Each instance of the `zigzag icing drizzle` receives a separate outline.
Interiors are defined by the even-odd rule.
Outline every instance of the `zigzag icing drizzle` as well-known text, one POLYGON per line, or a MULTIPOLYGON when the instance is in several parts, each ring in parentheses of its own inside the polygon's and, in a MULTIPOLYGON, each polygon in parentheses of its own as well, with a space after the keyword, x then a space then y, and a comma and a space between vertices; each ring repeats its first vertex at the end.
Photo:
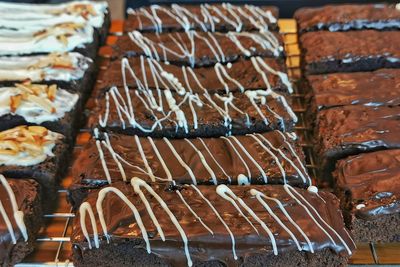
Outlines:
MULTIPOLYGON (((28 240, 28 235, 26 227, 24 221, 24 216, 23 212, 18 209, 17 201, 16 200, 13 190, 4 176, 0 174, 0 183, 5 189, 8 195, 11 205, 13 212, 13 218, 15 221, 26 243, 28 240)), ((11 237, 13 244, 17 243, 15 232, 12 226, 11 220, 7 214, 3 204, 0 199, 0 214, 5 222, 6 226, 11 237)))
MULTIPOLYGON (((254 196, 257 200, 265 209, 268 214, 291 238, 299 251, 304 251, 298 239, 299 237, 287 227, 295 227, 297 235, 300 232, 300 237, 305 239, 308 246, 305 250, 314 253, 313 242, 305 232, 293 219, 287 211, 285 207, 287 204, 276 198, 269 196, 255 189, 248 188, 250 194, 254 196), (271 207, 266 201, 276 203, 277 207, 271 207), (277 210, 281 213, 280 217, 276 214, 277 210)), ((158 232, 162 240, 165 241, 165 236, 155 214, 152 209, 149 201, 143 193, 141 188, 144 188, 153 197, 151 201, 155 201, 159 203, 164 211, 178 231, 182 239, 188 266, 192 266, 192 261, 189 249, 189 241, 184 230, 175 216, 169 208, 167 203, 145 182, 137 178, 132 178, 131 184, 135 193, 139 196, 158 232)), ((220 185, 215 188, 216 192, 222 199, 227 201, 227 205, 233 205, 238 214, 231 214, 235 216, 242 216, 251 226, 258 235, 263 234, 257 230, 256 225, 260 225, 270 239, 274 255, 279 255, 278 243, 274 234, 268 226, 261 220, 259 216, 244 200, 239 197, 226 185, 220 185), (252 221, 242 212, 245 211, 253 219, 252 221)), ((305 212, 304 216, 309 219, 309 223, 322 230, 335 247, 338 241, 351 256, 352 252, 345 240, 321 217, 311 203, 294 188, 289 185, 284 185, 284 190, 290 198, 299 208, 305 212)), ((107 243, 111 241, 108 232, 102 207, 102 203, 108 192, 114 192, 132 211, 146 245, 147 252, 151 254, 151 246, 147 232, 137 209, 124 193, 118 189, 113 187, 108 187, 103 189, 99 192, 96 204, 96 209, 104 235, 107 239, 107 243)), ((232 253, 234 260, 238 259, 235 247, 235 236, 229 226, 221 216, 223 211, 217 210, 209 199, 194 185, 184 187, 188 190, 194 190, 203 202, 211 208, 217 219, 215 223, 220 222, 224 227, 230 236, 232 244, 232 253)), ((177 190, 177 196, 193 215, 202 226, 213 236, 213 232, 195 212, 184 199, 181 193, 177 190)), ((91 243, 90 236, 87 230, 85 219, 80 219, 82 232, 88 243, 91 249, 91 243)), ((96 247, 99 247, 99 235, 97 231, 96 221, 91 219, 94 240, 96 247)), ((93 214, 92 208, 88 202, 84 202, 81 207, 84 218, 86 212, 93 214)), ((346 229, 343 229, 349 239, 352 240, 348 234, 346 229)))
POLYGON ((216 24, 228 25, 233 27, 236 32, 241 32, 245 23, 244 19, 248 20, 255 28, 261 31, 268 31, 268 23, 276 23, 277 20, 268 9, 266 12, 259 7, 252 5, 233 5, 228 3, 224 3, 221 5, 216 5, 204 4, 200 5, 200 14, 195 14, 183 6, 176 4, 172 4, 171 7, 165 7, 157 5, 150 5, 150 13, 146 8, 132 9, 128 9, 128 14, 135 16, 139 23, 139 30, 146 30, 143 26, 142 17, 143 17, 151 21, 156 32, 162 33, 163 29, 163 22, 159 15, 160 13, 164 13, 177 22, 183 29, 187 31, 195 28, 199 28, 203 31, 208 31, 215 32, 216 24), (232 19, 223 14, 227 12, 234 18, 232 19))
MULTIPOLYGON (((123 166, 134 168, 139 172, 149 177, 151 181, 174 181, 170 170, 164 160, 167 154, 166 151, 160 151, 151 137, 144 138, 140 138, 136 136, 132 136, 132 142, 135 142, 138 149, 140 157, 143 162, 143 166, 134 165, 130 163, 113 149, 113 145, 107 133, 104 133, 105 140, 97 140, 96 145, 103 170, 109 184, 113 183, 104 153, 109 153, 116 164, 123 181, 127 180, 126 172, 123 166), (160 163, 167 177, 159 177, 154 174, 148 161, 148 158, 142 148, 141 142, 147 140, 150 144, 155 152, 157 159, 160 163)), ((249 134, 248 137, 257 141, 254 145, 258 145, 273 158, 275 162, 279 167, 284 178, 284 183, 286 183, 286 174, 282 164, 292 166, 301 179, 303 184, 311 184, 311 179, 308 175, 299 157, 292 146, 287 140, 287 138, 293 138, 290 134, 274 131, 280 134, 287 150, 295 160, 291 160, 285 155, 281 149, 276 147, 261 134, 249 134)), ((246 149, 234 135, 229 137, 220 137, 225 140, 225 144, 233 150, 247 170, 247 174, 240 174, 238 178, 238 183, 242 184, 241 180, 245 179, 246 183, 251 181, 252 177, 249 167, 241 155, 243 152, 249 161, 255 165, 264 179, 264 183, 268 183, 267 175, 254 157, 246 149)), ((199 156, 201 164, 209 174, 214 184, 219 184, 218 180, 214 172, 220 170, 231 180, 224 170, 210 151, 202 138, 196 138, 203 145, 205 149, 198 147, 189 139, 184 139, 189 145, 187 149, 192 149, 199 156), (215 162, 219 169, 214 169, 209 166, 215 162)), ((166 137, 162 139, 176 159, 178 164, 182 166, 187 172, 191 178, 193 184, 197 185, 197 180, 193 170, 190 167, 182 158, 171 142, 166 137)))

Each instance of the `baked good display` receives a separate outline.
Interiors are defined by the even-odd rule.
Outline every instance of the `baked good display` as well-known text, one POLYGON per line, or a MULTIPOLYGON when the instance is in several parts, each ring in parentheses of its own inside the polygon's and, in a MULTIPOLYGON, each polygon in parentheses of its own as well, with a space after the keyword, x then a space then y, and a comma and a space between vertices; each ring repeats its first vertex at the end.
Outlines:
MULTIPOLYGON (((64 136, 58 133, 52 132, 41 126, 20 126, 0 132, 0 173, 10 178, 24 178, 28 177, 35 180, 40 183, 44 191, 46 198, 52 200, 56 197, 55 192, 59 177, 64 174, 68 163, 67 153, 69 150, 68 146, 65 142, 64 136)), ((50 202, 45 202, 48 207, 54 204, 50 202)))
POLYGON ((220 4, 182 5, 177 4, 167 5, 152 5, 148 7, 143 7, 135 9, 127 9, 128 16, 124 23, 124 31, 128 32, 137 30, 143 32, 169 32, 195 30, 209 32, 222 32, 233 31, 240 32, 251 31, 274 30, 278 29, 277 21, 278 15, 278 8, 270 6, 236 5, 228 3, 220 4))
POLYGON ((136 90, 125 88, 112 87, 99 96, 96 100, 96 105, 92 110, 92 114, 89 119, 90 128, 98 127, 110 131, 132 135, 178 138, 191 137, 209 137, 225 135, 234 135, 275 130, 292 131, 297 118, 284 96, 269 90, 249 90, 242 93, 238 92, 225 94, 195 94, 190 92, 180 93, 169 90, 151 90, 144 88, 136 90))
POLYGON ((40 189, 38 184, 34 181, 30 179, 7 179, 0 173, 0 262, 0 266, 13 266, 21 261, 27 255, 32 252, 37 233, 42 225, 42 210, 40 200, 40 189))
POLYGON ((130 184, 119 183, 101 190, 92 190, 81 205, 73 224, 72 242, 74 264, 78 266, 101 265, 108 264, 116 266, 233 266, 237 265, 250 266, 264 266, 266 262, 279 266, 297 265, 318 266, 345 265, 355 246, 344 225, 337 198, 330 193, 296 189, 288 185, 282 186, 231 186, 221 185, 217 187, 188 185, 179 187, 156 185, 151 187, 140 178, 133 178, 130 184))
POLYGON ((328 109, 320 111, 317 116, 316 135, 316 149, 322 170, 323 177, 329 178, 337 160, 348 156, 366 152, 391 148, 400 148, 398 133, 400 125, 399 118, 400 110, 400 106, 390 107, 386 106, 374 107, 359 105, 354 105, 328 109))
POLYGON ((278 33, 269 31, 253 33, 246 32, 240 33, 235 32, 221 33, 198 32, 194 31, 156 34, 158 33, 142 33, 136 31, 130 32, 126 35, 120 36, 113 47, 113 57, 130 57, 143 55, 161 61, 179 65, 185 65, 193 67, 213 66, 217 63, 226 63, 235 61, 241 58, 248 58, 252 56, 258 56, 280 58, 284 56, 281 36, 278 33))
POLYGON ((278 92, 292 93, 293 89, 286 72, 286 68, 283 60, 278 60, 270 58, 253 57, 248 60, 239 60, 231 64, 223 65, 218 63, 213 67, 202 67, 194 69, 188 66, 182 67, 157 61, 153 59, 143 57, 138 57, 124 58, 120 60, 109 60, 105 65, 105 70, 100 70, 96 87, 104 89, 114 86, 129 86, 129 88, 139 89, 143 87, 165 90, 172 89, 181 93, 183 90, 201 94, 207 92, 210 94, 224 92, 242 92, 246 90, 269 89, 278 92), (180 83, 182 88, 177 88, 174 83, 175 80, 180 83))
POLYGON ((372 71, 381 68, 396 68, 400 67, 400 51, 397 46, 400 41, 400 31, 390 31, 390 32, 371 30, 363 30, 361 31, 337 32, 322 31, 318 32, 310 32, 302 34, 299 39, 299 44, 301 48, 302 58, 302 67, 306 74, 320 74, 336 72, 372 71))
POLYGON ((338 161, 336 170, 334 173, 337 194, 341 200, 341 204, 345 219, 347 225, 351 231, 356 241, 361 242, 400 242, 400 150, 394 149, 362 154, 346 158, 342 160, 338 161))
POLYGON ((338 31, 361 30, 367 29, 382 30, 396 30, 400 29, 400 10, 393 4, 378 3, 380 4, 357 4, 327 5, 320 7, 312 7, 300 8, 295 12, 294 17, 296 19, 298 27, 298 31, 300 34, 307 32, 325 30, 333 32, 338 31))

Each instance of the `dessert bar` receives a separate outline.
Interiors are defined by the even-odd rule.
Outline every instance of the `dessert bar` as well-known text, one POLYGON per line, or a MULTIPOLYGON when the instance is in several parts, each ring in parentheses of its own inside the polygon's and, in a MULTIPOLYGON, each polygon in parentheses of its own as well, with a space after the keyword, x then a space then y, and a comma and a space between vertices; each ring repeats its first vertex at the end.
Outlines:
POLYGON ((257 132, 263 132, 273 130, 292 131, 297 118, 284 96, 269 90, 256 90, 224 94, 196 94, 189 92, 176 92, 169 90, 151 90, 144 88, 137 90, 131 90, 126 87, 119 88, 113 87, 107 90, 96 99, 96 107, 92 109, 92 113, 89 119, 89 126, 93 128, 98 126, 106 130, 132 135, 175 138, 194 137, 209 137, 225 135, 236 135, 257 132))
MULTIPOLYGON (((54 200, 56 196, 55 192, 59 177, 63 175, 68 165, 67 153, 69 148, 65 141, 64 136, 60 134, 52 132, 41 126, 19 126, 14 128, 0 132, 0 173, 10 178, 24 178, 28 177, 37 181, 42 186, 45 197, 49 200, 54 200)), ((46 205, 50 206, 54 203, 47 201, 46 205)))
POLYGON ((362 31, 336 32, 320 31, 322 32, 311 32, 301 35, 299 42, 302 54, 302 67, 306 74, 319 74, 335 72, 345 72, 370 71, 382 68, 400 68, 400 52, 398 45, 400 42, 400 31, 388 31, 364 30, 362 31))
POLYGON ((298 32, 301 34, 305 32, 325 30, 333 32, 338 31, 361 30, 365 29, 386 30, 396 30, 400 29, 400 10, 393 4, 390 5, 386 4, 381 3, 377 4, 370 4, 356 5, 352 4, 336 5, 328 5, 321 7, 311 7, 302 8, 296 11, 294 16, 297 22, 298 28, 298 32))
POLYGON ((75 190, 96 187, 100 187, 110 183, 125 181, 132 177, 139 177, 149 182, 160 182, 173 181, 178 184, 206 184, 210 185, 221 184, 279 184, 288 183, 295 186, 306 187, 311 185, 311 180, 307 173, 305 166, 305 158, 300 146, 297 145, 297 137, 293 134, 276 131, 270 133, 214 138, 178 139, 173 140, 167 139, 139 138, 141 137, 112 134, 100 134, 97 140, 91 139, 79 155, 73 166, 73 178, 76 185, 71 187, 73 202, 79 202, 81 192, 75 190))
POLYGON ((195 68, 187 67, 181 67, 161 62, 148 58, 143 57, 124 58, 120 60, 109 61, 99 73, 97 88, 108 88, 112 86, 123 86, 127 85, 130 88, 139 89, 145 86, 150 89, 159 89, 164 90, 172 89, 178 91, 189 91, 195 93, 200 93, 232 92, 261 89, 271 89, 276 92, 281 92, 292 93, 293 90, 287 75, 284 61, 269 58, 253 57, 249 60, 241 60, 225 65, 218 63, 212 68, 208 67, 195 68), (179 89, 174 86, 175 81, 181 85, 179 89))
POLYGON ((391 148, 400 148, 399 136, 400 126, 400 106, 390 107, 384 106, 374 107, 359 105, 351 105, 323 110, 318 113, 316 131, 317 140, 316 141, 316 149, 323 173, 323 177, 329 178, 334 168, 336 160, 363 152, 367 152, 391 148))
POLYGON ((22 260, 26 256, 33 251, 37 233, 42 225, 42 210, 40 200, 40 190, 39 186, 35 181, 28 179, 7 179, 0 173, 0 249, 0 266, 13 266, 22 260))
POLYGON ((161 185, 149 186, 145 181, 134 177, 129 184, 119 183, 103 189, 90 192, 78 212, 73 224, 72 240, 74 265, 79 266, 108 265, 119 266, 263 266, 267 263, 273 266, 344 266, 355 247, 351 237, 344 226, 338 199, 331 193, 312 190, 296 189, 290 186, 199 186, 190 185, 166 188, 161 185))
POLYGON ((213 66, 217 63, 224 63, 233 62, 241 58, 248 58, 252 56, 258 56, 280 58, 284 57, 284 52, 282 39, 278 33, 268 31, 256 33, 251 33, 247 32, 239 33, 235 32, 221 33, 198 32, 194 31, 156 34, 154 33, 142 33, 135 31, 127 34, 129 35, 120 36, 113 47, 113 57, 130 57, 143 55, 161 61, 179 65, 179 66, 186 65, 193 67, 213 66))
POLYGON ((143 32, 169 32, 195 30, 207 32, 221 32, 234 31, 238 32, 249 31, 277 30, 278 9, 276 7, 268 6, 240 5, 233 5, 229 3, 221 4, 182 5, 177 4, 173 4, 169 6, 152 5, 148 7, 143 7, 135 9, 127 9, 128 16, 124 24, 124 31, 128 32, 137 30, 143 32))
POLYGON ((349 157, 338 162, 334 176, 336 184, 336 192, 340 199, 346 223, 357 242, 400 242, 400 150, 395 149, 368 153, 349 157))

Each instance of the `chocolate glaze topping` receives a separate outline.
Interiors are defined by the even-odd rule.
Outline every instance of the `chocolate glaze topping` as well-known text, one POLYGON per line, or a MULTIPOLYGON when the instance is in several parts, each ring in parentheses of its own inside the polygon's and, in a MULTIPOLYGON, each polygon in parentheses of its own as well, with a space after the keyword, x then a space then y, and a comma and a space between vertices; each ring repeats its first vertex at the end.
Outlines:
POLYGON ((294 16, 298 24, 299 32, 301 33, 309 31, 328 30, 332 32, 339 31, 357 30, 366 29, 375 29, 379 30, 396 29, 400 29, 400 11, 393 5, 382 4, 354 5, 347 4, 345 5, 327 5, 322 7, 312 8, 302 8, 296 11, 294 16))
POLYGON ((175 266, 185 266, 197 261, 205 261, 213 259, 231 266, 237 265, 237 259, 256 254, 275 254, 278 258, 281 253, 298 250, 317 252, 327 247, 342 255, 349 255, 355 247, 349 234, 345 229, 337 198, 332 194, 325 192, 314 193, 288 186, 228 186, 222 185, 217 187, 205 186, 188 186, 166 188, 161 185, 153 185, 153 191, 141 179, 133 179, 131 184, 117 183, 111 188, 104 188, 100 193, 97 189, 90 193, 81 207, 74 224, 72 238, 75 252, 106 247, 107 241, 116 246, 132 241, 135 248, 144 249, 165 259, 175 266), (131 202, 138 211, 136 218, 126 203, 131 202), (94 211, 93 224, 89 221, 88 210, 94 211), (100 236, 93 235, 94 224, 100 236), (100 217, 104 219, 103 228, 100 222, 100 217), (99 215, 99 206, 104 216, 99 215), (150 205, 146 211, 145 203, 150 205), (149 217, 152 212, 155 218, 149 217), (86 226, 87 232, 81 227, 86 226), (162 241, 162 234, 166 241, 162 241))
POLYGON ((276 131, 267 133, 242 136, 198 139, 183 139, 171 140, 165 139, 139 138, 135 136, 98 134, 103 141, 90 140, 78 158, 73 168, 73 176, 77 184, 93 186, 100 186, 110 182, 114 183, 119 181, 128 180, 134 176, 139 177, 149 182, 156 182, 172 180, 179 184, 263 184, 268 183, 277 184, 288 183, 305 187, 312 183, 304 167, 304 156, 302 150, 295 142, 294 135, 276 131))
POLYGON ((400 211, 400 150, 396 149, 361 154, 356 156, 352 156, 337 162, 337 169, 334 174, 338 190, 344 191, 349 198, 350 205, 350 209, 357 217, 368 220, 372 220, 381 215, 399 213, 400 211))

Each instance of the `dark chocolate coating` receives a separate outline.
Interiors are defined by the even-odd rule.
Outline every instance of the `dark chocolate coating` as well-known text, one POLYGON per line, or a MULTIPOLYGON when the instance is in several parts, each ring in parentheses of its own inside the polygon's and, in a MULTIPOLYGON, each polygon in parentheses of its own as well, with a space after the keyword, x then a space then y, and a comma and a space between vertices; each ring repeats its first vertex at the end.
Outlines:
POLYGON ((383 32, 372 30, 365 30, 361 31, 337 32, 330 32, 326 31, 306 33, 300 36, 300 44, 303 56, 302 66, 307 74, 319 74, 335 72, 371 71, 381 68, 396 68, 400 67, 400 51, 397 46, 400 42, 400 31, 383 32))
MULTIPOLYGON (((188 20, 190 30, 207 31, 213 31, 209 19, 202 10, 200 5, 176 5, 190 13, 182 15, 182 13, 179 13, 170 6, 162 6, 152 5, 157 16, 151 16, 151 20, 149 17, 153 12, 151 7, 144 7, 133 10, 136 12, 128 12, 127 18, 124 22, 124 31, 128 32, 136 30, 143 32, 167 32, 184 31, 189 29, 183 27, 180 21, 183 17, 188 20), (161 25, 155 24, 155 17, 160 20, 161 25), (195 16, 205 26, 203 26, 192 17, 195 16), (180 16, 175 15, 180 14, 180 16)), ((241 14, 235 9, 233 10, 234 16, 221 4, 210 4, 210 6, 219 10, 224 15, 221 15, 211 8, 207 9, 212 17, 217 18, 214 22, 214 31, 219 32, 236 31, 236 27, 226 21, 226 17, 231 21, 237 23, 238 17, 242 25, 240 31, 248 31, 259 30, 259 27, 271 30, 277 30, 278 8, 271 6, 258 6, 264 12, 271 12, 271 15, 277 20, 273 22, 263 17, 263 23, 252 13, 245 6, 235 5, 235 7, 240 8, 246 15, 241 14), (254 25, 247 16, 248 16, 261 24, 258 26, 254 25)))
POLYGON ((318 137, 316 141, 317 143, 317 151, 325 177, 330 178, 330 174, 334 167, 336 160, 363 152, 367 152, 391 148, 400 148, 399 136, 400 126, 400 107, 388 107, 384 106, 378 107, 371 107, 359 105, 353 105, 322 110, 318 113, 316 133, 318 137))
MULTIPOLYGON (((237 38, 243 47, 249 51, 251 55, 246 55, 242 50, 237 47, 227 34, 223 33, 211 33, 215 40, 210 37, 208 33, 189 31, 191 32, 157 34, 153 33, 144 33, 141 35, 151 41, 144 41, 151 49, 146 51, 131 40, 130 36, 126 35, 118 37, 117 43, 113 46, 113 52, 112 57, 119 58, 124 56, 129 57, 135 57, 143 55, 151 56, 157 60, 167 62, 181 66, 185 65, 194 67, 213 66, 218 62, 225 63, 237 61, 241 58, 247 58, 250 56, 256 56, 280 58, 284 57, 283 50, 283 44, 282 37, 277 33, 272 33, 278 41, 279 45, 277 49, 273 52, 267 48, 262 46, 252 38, 248 36, 238 36, 237 38), (188 55, 180 56, 184 54, 181 48, 186 48, 190 53, 193 52, 192 63, 188 55), (222 50, 221 52, 214 43, 217 42, 222 50), (194 35, 193 44, 190 39, 190 35, 194 35), (221 56, 222 52, 224 56, 224 60, 221 56), (178 46, 177 41, 182 47, 178 46), (172 54, 170 50, 175 51, 172 54), (219 58, 214 54, 216 52, 219 58), (206 38, 208 42, 203 39, 206 38)), ((242 33, 245 34, 251 34, 252 36, 266 40, 261 33, 242 33)))
MULTIPOLYGON (((301 201, 315 218, 332 237, 334 244, 309 216, 304 208, 300 205, 284 190, 283 186, 230 186, 236 196, 240 197, 270 230, 276 240, 278 256, 274 256, 272 252, 272 243, 270 237, 257 221, 236 201, 241 210, 257 230, 258 235, 253 228, 230 202, 216 193, 216 186, 197 186, 200 191, 216 210, 232 233, 238 260, 234 261, 231 237, 227 229, 218 218, 213 210, 192 186, 166 189, 163 185, 153 185, 154 189, 174 215, 188 238, 188 245, 190 254, 195 266, 208 263, 212 266, 236 266, 246 263, 252 266, 248 260, 255 256, 266 257, 265 262, 274 261, 275 258, 283 257, 287 260, 280 264, 291 265, 291 261, 284 256, 298 250, 293 239, 288 233, 268 212, 255 197, 251 196, 250 190, 255 189, 270 197, 278 198, 293 220, 308 237, 316 254, 325 249, 330 249, 332 254, 338 254, 345 259, 348 255, 345 245, 351 250, 355 248, 344 226, 338 199, 330 193, 326 192, 313 193, 300 189, 293 189, 292 194, 301 201), (213 232, 213 235, 207 230, 187 207, 174 190, 178 189, 189 206, 213 232), (316 215, 317 213, 331 228, 330 230, 316 215), (304 197, 308 204, 295 193, 294 191, 304 197), (212 264, 213 260, 222 265, 212 264), (340 241, 339 235, 344 242, 340 241)), ((85 200, 93 208, 100 237, 100 248, 89 249, 87 241, 83 235, 80 223, 80 212, 74 221, 72 239, 75 262, 84 265, 89 263, 84 261, 93 253, 99 257, 96 261, 107 261, 107 255, 109 251, 115 251, 115 255, 120 255, 119 249, 123 252, 126 245, 130 246, 129 255, 133 255, 145 249, 145 244, 140 230, 128 206, 118 197, 112 193, 107 194, 102 204, 109 236, 110 244, 107 244, 99 222, 98 212, 95 208, 99 190, 93 190, 85 200), (97 251, 104 252, 99 255, 97 251)), ((149 237, 152 254, 142 253, 139 262, 148 262, 152 257, 158 259, 149 266, 187 266, 187 261, 183 249, 182 238, 167 214, 157 201, 142 186, 141 188, 153 211, 166 237, 166 242, 162 241, 143 203, 130 184, 119 183, 114 186, 123 192, 138 210, 149 237)), ((276 215, 293 234, 300 244, 302 251, 302 265, 306 264, 308 257, 314 258, 309 253, 310 247, 301 232, 291 224, 275 202, 270 200, 265 200, 267 204, 276 215)), ((87 215, 86 225, 92 241, 93 228, 87 215)), ((125 265, 138 260, 133 257, 125 265)), ((334 264, 340 265, 339 261, 334 264)))
MULTIPOLYGON (((201 85, 201 87, 193 76, 187 70, 186 73, 189 86, 187 85, 182 67, 170 64, 166 64, 162 62, 158 62, 163 70, 174 75, 185 88, 188 92, 190 88, 195 93, 204 93, 204 89, 211 94, 218 92, 236 92, 246 90, 266 89, 268 87, 263 79, 262 75, 257 72, 253 64, 250 60, 241 60, 232 63, 232 67, 224 66, 224 69, 230 77, 242 85, 243 89, 239 87, 236 83, 231 81, 223 76, 228 89, 226 89, 224 84, 219 80, 215 68, 211 67, 204 67, 192 69, 201 85)), ((107 62, 105 68, 99 72, 97 88, 107 88, 113 86, 124 86, 121 70, 121 59, 107 62)), ((154 89, 159 88, 163 90, 171 87, 166 79, 162 80, 166 83, 161 83, 159 77, 156 84, 150 66, 146 60, 144 65, 145 67, 145 73, 148 89, 154 89)), ((272 90, 279 92, 288 92, 288 88, 277 75, 274 75, 270 72, 264 71, 272 90)), ((131 68, 143 84, 143 73, 140 58, 135 57, 127 59, 131 68)), ((283 60, 279 60, 267 58, 263 58, 263 61, 274 70, 286 73, 286 68, 283 60)), ((131 88, 137 89, 138 85, 136 81, 132 76, 128 70, 126 70, 127 85, 131 88)))
POLYGON ((400 12, 394 5, 380 4, 367 4, 363 5, 346 4, 342 5, 327 5, 322 7, 302 8, 296 11, 294 15, 298 25, 299 32, 302 33, 312 31, 327 30, 332 32, 341 31, 372 29, 381 30, 396 29, 400 29, 400 12))
MULTIPOLYGON (((170 141, 177 153, 190 169, 198 184, 211 184, 215 183, 206 165, 210 168, 215 175, 215 179, 218 184, 238 184, 238 176, 241 174, 247 177, 252 184, 264 184, 265 181, 260 170, 254 162, 266 173, 267 183, 280 184, 284 183, 284 177, 272 154, 278 159, 283 169, 288 183, 304 187, 310 185, 309 177, 304 168, 305 161, 303 152, 296 142, 285 134, 285 138, 276 131, 254 136, 270 150, 271 154, 251 136, 241 136, 222 138, 189 139, 190 143, 185 140, 179 139, 170 141), (282 152, 291 162, 285 159, 279 152, 272 149, 262 137, 266 138, 275 148, 279 148, 282 152), (198 153, 191 145, 192 143, 201 153, 206 163, 205 165, 198 153), (253 159, 248 157, 237 142, 241 144, 253 159), (292 153, 288 143, 296 153, 299 159, 292 153), (293 166, 299 169, 299 173, 293 166), (300 174, 306 179, 303 179, 300 174)), ((84 148, 73 166, 73 175, 75 183, 89 186, 104 185, 107 181, 100 156, 94 138, 84 148)), ((149 182, 153 181, 147 172, 140 171, 137 167, 147 170, 135 140, 133 136, 110 134, 109 136, 111 145, 114 151, 124 159, 121 163, 126 175, 127 179, 136 176, 149 182)), ((177 184, 194 183, 193 179, 188 169, 181 165, 166 142, 162 139, 152 139, 173 179, 177 184)), ((167 181, 168 176, 148 138, 139 138, 141 146, 154 176, 167 181)), ((103 146, 102 148, 106 164, 113 183, 123 179, 121 171, 109 150, 103 146)))
POLYGON ((3 185, 0 184, 0 201, 5 209, 6 213, 10 219, 17 243, 14 245, 4 219, 0 213, 0 266, 12 266, 19 262, 28 254, 33 251, 36 235, 42 224, 42 212, 40 200, 40 191, 39 186, 35 181, 28 179, 7 179, 16 199, 18 209, 23 212, 25 225, 27 227, 28 237, 28 242, 25 242, 23 237, 15 221, 9 196, 3 185))
POLYGON ((107 98, 101 94, 96 100, 96 106, 92 111, 89 121, 90 128, 99 127, 109 131, 131 135, 174 138, 197 137, 214 137, 228 135, 241 135, 256 132, 264 132, 274 130, 289 131, 293 129, 296 118, 291 117, 289 103, 286 108, 283 101, 279 98, 275 98, 270 95, 266 96, 266 102, 262 103, 261 99, 255 99, 253 104, 247 96, 239 92, 231 94, 233 98, 231 102, 236 108, 226 104, 231 123, 224 112, 226 108, 223 98, 230 98, 227 94, 210 95, 212 102, 203 94, 197 96, 203 104, 199 105, 194 101, 189 101, 189 95, 182 95, 169 91, 184 115, 187 129, 184 124, 179 125, 179 119, 176 113, 168 104, 165 91, 150 90, 159 106, 159 93, 161 97, 163 107, 162 111, 150 107, 151 103, 146 95, 147 91, 129 90, 135 120, 143 129, 129 121, 129 101, 123 88, 118 88, 119 93, 126 104, 128 113, 124 112, 119 113, 115 99, 109 94, 109 109, 107 105, 107 98), (99 115, 102 120, 108 119, 103 124, 99 124, 99 115), (158 117, 161 127, 155 125, 158 117), (267 124, 260 114, 260 111, 267 120, 267 124), (197 128, 194 126, 197 119, 197 128), (193 116, 193 109, 196 116, 193 116), (219 107, 219 112, 215 105, 219 107), (107 117, 107 108, 109 112, 107 117))

